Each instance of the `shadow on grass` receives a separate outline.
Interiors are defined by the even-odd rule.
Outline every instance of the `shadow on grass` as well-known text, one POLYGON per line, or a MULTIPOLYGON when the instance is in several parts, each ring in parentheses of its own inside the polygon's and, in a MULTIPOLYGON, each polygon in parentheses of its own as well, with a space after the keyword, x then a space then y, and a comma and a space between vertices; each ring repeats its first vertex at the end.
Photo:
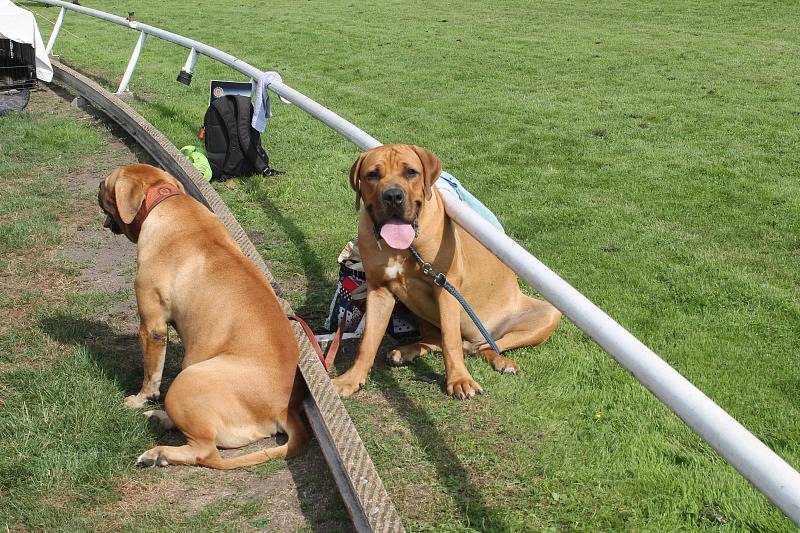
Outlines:
POLYGON ((306 286, 303 302, 294 310, 300 315, 307 319, 315 329, 319 328, 327 313, 329 303, 336 285, 329 283, 325 274, 326 270, 309 244, 302 230, 271 201, 263 195, 259 195, 258 199, 265 214, 276 224, 280 227, 295 247, 300 257, 305 278, 306 286))
MULTIPOLYGON (((116 382, 125 395, 137 393, 141 385, 143 374, 141 350, 138 335, 118 334, 105 322, 77 317, 66 314, 57 314, 41 319, 40 328, 55 341, 65 344, 79 344, 85 347, 89 357, 104 373, 109 380, 116 382)), ((162 392, 167 390, 168 386, 180 370, 180 362, 183 357, 183 349, 179 344, 170 341, 167 348, 167 354, 162 383, 162 392)), ((171 332, 170 338, 175 338, 176 334, 171 332)))
MULTIPOLYGON (((390 367, 385 361, 385 352, 399 345, 387 335, 382 343, 375 360, 375 366, 369 377, 377 385, 381 393, 397 414, 402 417, 418 440, 420 450, 427 460, 435 469, 441 485, 456 505, 464 524, 481 531, 511 531, 502 518, 502 514, 487 504, 479 488, 471 482, 469 473, 454 451, 450 448, 440 431, 435 420, 415 401, 405 393, 401 385, 390 372, 390 367)), ((428 365, 423 358, 418 358, 410 368, 416 372, 416 379, 428 383, 436 382, 439 389, 446 395, 445 377, 428 365)), ((346 341, 334 363, 339 375, 349 369, 353 361, 358 342, 346 341)))
POLYGON ((297 488, 297 495, 302 513, 312 530, 320 532, 336 531, 344 533, 355 531, 351 521, 317 441, 313 437, 308 447, 297 456, 287 461, 287 467, 294 483, 297 488))
POLYGON ((200 129, 204 123, 204 116, 198 116, 196 122, 192 123, 179 114, 174 108, 163 104, 159 101, 146 98, 134 92, 132 97, 136 102, 144 105, 158 113, 163 121, 167 122, 179 123, 185 130, 188 141, 176 146, 179 148, 185 144, 202 144, 203 142, 198 136, 200 129))

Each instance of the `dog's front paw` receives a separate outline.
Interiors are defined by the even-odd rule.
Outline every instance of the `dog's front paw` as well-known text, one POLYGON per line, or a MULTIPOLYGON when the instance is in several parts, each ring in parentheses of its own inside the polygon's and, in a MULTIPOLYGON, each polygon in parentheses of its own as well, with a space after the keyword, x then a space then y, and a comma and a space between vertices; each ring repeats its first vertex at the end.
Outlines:
POLYGON ((129 408, 140 408, 145 406, 148 402, 148 398, 140 394, 137 394, 126 397, 124 401, 124 405, 129 408))
POLYGON ((153 448, 142 454, 137 458, 136 465, 138 467, 153 467, 157 466, 161 467, 169 465, 167 459, 163 456, 159 454, 156 448, 153 448))
POLYGON ((365 382, 365 378, 360 379, 348 371, 344 374, 333 379, 332 382, 337 391, 341 397, 348 397, 362 388, 365 382))
POLYGON ((447 390, 448 394, 460 400, 469 399, 473 398, 476 394, 480 394, 484 391, 479 384, 468 374, 465 376, 457 377, 447 380, 447 390))

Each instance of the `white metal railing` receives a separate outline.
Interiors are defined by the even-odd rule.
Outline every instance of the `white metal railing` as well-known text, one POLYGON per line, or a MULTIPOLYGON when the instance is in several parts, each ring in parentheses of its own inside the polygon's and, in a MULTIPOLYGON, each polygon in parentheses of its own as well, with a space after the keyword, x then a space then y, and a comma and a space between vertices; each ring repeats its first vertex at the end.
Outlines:
MULTIPOLYGON (((450 194, 442 194, 448 215, 543 295, 577 326, 594 340, 719 453, 796 524, 800 527, 800 474, 703 393, 629 332, 517 243, 480 217, 468 206, 450 194)), ((40 3, 62 7, 47 46, 47 51, 51 52, 67 9, 121 25, 141 33, 117 92, 125 92, 147 35, 152 35, 191 50, 183 71, 191 73, 198 54, 212 58, 255 80, 263 72, 235 57, 205 44, 164 30, 111 14, 57 0, 34 0, 40 3)), ((269 89, 322 122, 364 150, 381 145, 379 141, 335 113, 283 83, 272 82, 269 89)))

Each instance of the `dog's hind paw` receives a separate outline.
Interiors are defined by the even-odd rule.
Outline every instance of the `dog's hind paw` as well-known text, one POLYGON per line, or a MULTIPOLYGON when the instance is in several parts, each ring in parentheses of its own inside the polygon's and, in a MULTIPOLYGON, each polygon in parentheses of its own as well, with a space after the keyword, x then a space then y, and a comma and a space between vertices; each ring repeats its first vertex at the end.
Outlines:
POLYGON ((512 360, 502 356, 497 355, 493 362, 493 367, 499 372, 503 374, 517 374, 519 368, 517 364, 512 360))
POLYGON ((175 427, 172 421, 164 410, 150 410, 142 413, 142 415, 146 417, 151 428, 155 431, 167 431, 175 427))
POLYGON ((397 348, 387 354, 387 362, 392 365, 398 366, 404 364, 402 353, 397 348))
POLYGON ((138 457, 136 463, 136 467, 153 467, 157 466, 161 467, 166 466, 169 464, 166 458, 158 453, 151 449, 145 452, 138 457))
POLYGON ((495 351, 489 348, 487 348, 480 351, 479 353, 486 361, 490 363, 495 370, 503 374, 517 374, 519 367, 514 361, 501 355, 495 351))
POLYGON ((399 349, 395 349, 387 354, 387 362, 392 365, 397 366, 408 364, 418 357, 420 355, 418 353, 414 353, 407 350, 405 351, 401 348, 399 349))

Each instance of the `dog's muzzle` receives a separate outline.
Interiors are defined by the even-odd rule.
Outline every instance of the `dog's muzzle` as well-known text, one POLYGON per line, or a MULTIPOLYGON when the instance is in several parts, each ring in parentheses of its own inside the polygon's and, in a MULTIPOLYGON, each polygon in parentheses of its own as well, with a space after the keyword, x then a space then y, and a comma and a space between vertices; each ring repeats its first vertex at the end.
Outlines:
POLYGON ((102 226, 111 230, 115 234, 122 234, 122 231, 119 225, 116 221, 110 214, 106 212, 106 218, 102 226))

